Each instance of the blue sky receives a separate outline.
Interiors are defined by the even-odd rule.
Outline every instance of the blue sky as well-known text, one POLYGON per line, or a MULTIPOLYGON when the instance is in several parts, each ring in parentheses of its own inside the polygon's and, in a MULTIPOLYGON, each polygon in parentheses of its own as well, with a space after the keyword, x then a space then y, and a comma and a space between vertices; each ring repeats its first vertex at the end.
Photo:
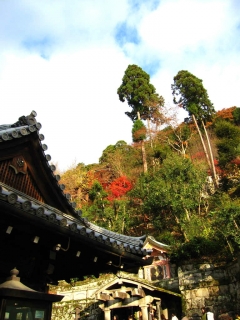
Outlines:
POLYGON ((131 120, 123 113, 129 109, 127 104, 120 102, 116 93, 128 64, 137 64, 151 75, 151 80, 159 94, 165 98, 167 108, 173 108, 171 89, 173 78, 179 70, 187 70, 202 79, 211 100, 217 110, 240 105, 240 2, 236 0, 90 0, 40 0, 0 0, 0 102, 2 111, 1 124, 14 123, 20 116, 29 114, 33 109, 38 113, 37 119, 42 125, 41 133, 43 133, 53 162, 58 164, 59 170, 65 170, 75 163, 81 162, 88 164, 97 162, 103 151, 107 146, 121 140, 131 143, 131 120))

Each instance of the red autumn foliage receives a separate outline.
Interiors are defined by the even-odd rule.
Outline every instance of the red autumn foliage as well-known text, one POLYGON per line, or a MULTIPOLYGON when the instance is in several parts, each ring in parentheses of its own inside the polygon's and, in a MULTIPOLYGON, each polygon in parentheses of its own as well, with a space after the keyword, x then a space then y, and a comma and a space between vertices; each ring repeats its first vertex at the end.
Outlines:
POLYGON ((112 182, 116 177, 113 171, 110 167, 106 166, 102 167, 101 167, 94 170, 90 170, 88 173, 89 176, 90 174, 91 180, 89 186, 90 187, 91 187, 94 181, 98 181, 102 186, 105 189, 103 190, 107 190, 107 189, 112 182))
POLYGON ((108 188, 109 194, 108 198, 109 200, 113 200, 118 199, 124 196, 127 192, 131 190, 133 186, 129 179, 128 178, 124 176, 123 176, 116 179, 110 184, 108 188))
POLYGON ((231 163, 239 167, 240 165, 240 158, 237 158, 233 160, 232 159, 231 163))

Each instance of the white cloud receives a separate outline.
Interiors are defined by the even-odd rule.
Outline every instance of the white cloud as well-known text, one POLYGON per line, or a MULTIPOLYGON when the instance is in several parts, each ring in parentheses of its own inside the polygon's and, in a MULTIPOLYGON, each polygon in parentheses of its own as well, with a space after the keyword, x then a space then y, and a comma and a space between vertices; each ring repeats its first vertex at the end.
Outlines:
POLYGON ((161 55, 170 54, 184 54, 188 50, 193 51, 202 46, 211 45, 212 41, 216 41, 224 28, 225 16, 225 12, 227 5, 226 1, 218 1, 220 0, 210 1, 174 0, 166 0, 161 3, 158 9, 147 16, 144 20, 140 28, 140 32, 146 44, 159 51, 160 51, 161 55))

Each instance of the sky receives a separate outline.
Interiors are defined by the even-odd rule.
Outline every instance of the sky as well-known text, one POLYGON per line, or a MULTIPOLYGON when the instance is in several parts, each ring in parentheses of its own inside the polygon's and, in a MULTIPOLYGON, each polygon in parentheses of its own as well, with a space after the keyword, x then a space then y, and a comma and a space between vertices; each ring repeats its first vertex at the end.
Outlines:
POLYGON ((41 132, 45 137, 44 143, 49 147, 46 153, 51 155, 52 161, 61 172, 78 163, 90 164, 97 163, 104 149, 120 140, 132 143, 132 122, 124 113, 131 110, 127 104, 119 101, 117 90, 121 84, 124 73, 129 64, 136 64, 149 74, 157 92, 164 97, 167 108, 173 106, 171 88, 174 76, 181 70, 187 70, 201 79, 216 110, 235 106, 240 107, 240 0, 46 0, 0 0, 0 88, 1 124, 11 124, 16 122, 20 116, 29 115, 33 109, 37 114, 37 121, 42 124, 41 132))

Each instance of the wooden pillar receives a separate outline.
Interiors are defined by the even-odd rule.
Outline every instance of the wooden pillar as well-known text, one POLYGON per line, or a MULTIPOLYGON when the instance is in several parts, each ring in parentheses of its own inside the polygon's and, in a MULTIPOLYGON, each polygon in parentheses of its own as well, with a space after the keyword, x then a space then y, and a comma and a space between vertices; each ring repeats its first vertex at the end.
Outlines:
POLYGON ((142 320, 148 320, 148 305, 141 305, 143 306, 139 306, 141 307, 142 315, 142 320))
POLYGON ((167 278, 171 278, 171 272, 170 268, 169 259, 167 259, 166 270, 166 276, 167 278))
POLYGON ((161 301, 156 301, 157 315, 158 320, 161 320, 161 301))
POLYGON ((111 320, 111 309, 107 308, 105 308, 104 311, 104 320, 111 320))
POLYGON ((75 311, 75 318, 73 319, 77 320, 80 319, 80 311, 82 311, 78 308, 76 308, 75 311))

